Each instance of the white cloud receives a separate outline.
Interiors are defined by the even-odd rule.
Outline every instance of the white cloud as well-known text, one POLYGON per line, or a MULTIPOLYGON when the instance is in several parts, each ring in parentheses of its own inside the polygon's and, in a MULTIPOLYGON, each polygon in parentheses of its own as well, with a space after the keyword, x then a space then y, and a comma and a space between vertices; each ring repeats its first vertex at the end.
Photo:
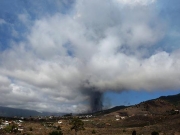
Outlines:
MULTIPOLYGON (((68 14, 62 14, 58 13, 51 16, 44 16, 34 21, 32 26, 27 23, 30 30, 27 34, 26 40, 19 43, 13 43, 11 48, 7 49, 0 54, 0 83, 5 84, 0 90, 6 94, 1 100, 1 104, 24 108, 49 111, 76 112, 88 110, 87 103, 90 97, 89 92, 93 87, 102 92, 108 90, 120 91, 129 89, 138 90, 148 90, 150 91, 159 89, 163 90, 170 89, 178 89, 180 86, 179 80, 180 76, 177 72, 180 62, 178 53, 174 52, 157 51, 156 47, 151 48, 162 40, 165 33, 165 25, 158 17, 158 15, 151 4, 147 7, 147 4, 155 1, 135 1, 135 3, 143 3, 132 7, 126 6, 120 8, 114 1, 94 0, 89 1, 77 0, 72 11, 68 14), (11 99, 6 102, 6 98, 11 99), (26 101, 26 107, 24 104, 26 101)), ((19 19, 24 22, 29 22, 26 15, 20 15, 19 19)), ((120 1, 120 3, 130 4, 133 1, 120 1)))

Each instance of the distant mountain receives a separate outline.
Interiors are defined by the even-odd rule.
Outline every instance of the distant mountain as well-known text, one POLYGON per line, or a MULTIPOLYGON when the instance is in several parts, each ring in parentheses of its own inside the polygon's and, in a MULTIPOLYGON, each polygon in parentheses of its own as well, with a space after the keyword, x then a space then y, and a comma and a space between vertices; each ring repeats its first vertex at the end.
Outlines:
POLYGON ((38 116, 51 116, 49 115, 57 116, 61 116, 65 114, 63 113, 56 113, 44 112, 40 112, 32 110, 20 109, 15 108, 5 107, 0 106, 0 116, 5 117, 16 117, 14 116, 19 117, 28 117, 33 116, 31 117, 38 116))

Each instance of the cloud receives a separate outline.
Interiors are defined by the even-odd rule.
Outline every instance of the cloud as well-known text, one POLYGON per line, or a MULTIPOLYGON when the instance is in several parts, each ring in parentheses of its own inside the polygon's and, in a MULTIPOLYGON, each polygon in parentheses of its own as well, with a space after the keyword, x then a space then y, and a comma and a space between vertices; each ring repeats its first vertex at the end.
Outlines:
MULTIPOLYGON (((159 90, 178 89, 180 85, 179 81, 180 75, 177 71, 180 65, 179 56, 179 50, 166 51, 159 43, 166 37, 167 24, 159 17, 159 13, 156 9, 156 1, 135 1, 135 2, 115 0, 110 1, 98 0, 85 1, 81 0, 76 0, 71 8, 66 13, 58 12, 54 12, 50 14, 40 15, 36 18, 31 19, 28 12, 24 14, 18 14, 19 20, 25 25, 27 29, 22 40, 18 41, 12 40, 10 47, 1 52, 0 57, 0 83, 1 84, 0 90, 4 96, 1 99, 1 105, 46 111, 77 112, 82 112, 91 109, 88 102, 95 103, 93 100, 98 100, 93 96, 98 93, 102 100, 102 93, 106 91, 142 90, 149 90, 147 91, 159 90)), ((22 32, 18 30, 17 37, 22 32)), ((101 103, 98 103, 101 109, 101 103)))
POLYGON ((5 20, 0 18, 0 25, 5 24, 7 22, 5 20))
POLYGON ((130 0, 115 0, 121 4, 130 5, 132 6, 137 5, 148 5, 156 2, 156 0, 132 0, 134 1, 130 0))
POLYGON ((11 92, 11 90, 9 86, 10 84, 10 80, 5 76, 0 76, 0 92, 3 94, 7 94, 11 92))

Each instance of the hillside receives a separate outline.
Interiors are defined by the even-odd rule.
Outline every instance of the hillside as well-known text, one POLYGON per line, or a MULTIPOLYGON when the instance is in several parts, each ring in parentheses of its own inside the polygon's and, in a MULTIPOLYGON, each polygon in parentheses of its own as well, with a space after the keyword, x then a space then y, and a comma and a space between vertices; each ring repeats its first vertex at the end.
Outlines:
POLYGON ((130 106, 125 107, 127 108, 122 108, 118 110, 114 111, 113 109, 110 113, 104 115, 98 116, 100 122, 99 126, 101 127, 104 123, 111 126, 111 128, 116 128, 120 127, 128 129, 130 131, 132 131, 132 129, 137 129, 139 133, 145 134, 143 133, 148 132, 155 130, 160 132, 163 134, 171 134, 175 135, 175 133, 178 135, 180 134, 179 126, 180 124, 180 110, 179 106, 180 98, 179 99, 180 94, 176 94, 178 95, 174 95, 165 97, 159 97, 159 98, 146 101, 140 103, 136 105, 130 106))
POLYGON ((176 94, 178 95, 164 96, 159 97, 159 99, 164 100, 170 103, 171 103, 176 106, 180 107, 180 94, 176 94))
POLYGON ((105 114, 112 115, 128 116, 139 115, 158 115, 167 114, 172 110, 180 110, 180 94, 176 94, 178 95, 165 96, 159 97, 159 98, 146 101, 140 103, 136 105, 124 107, 125 108, 120 108, 116 107, 116 110, 112 109, 107 110, 104 112, 108 112, 105 114))

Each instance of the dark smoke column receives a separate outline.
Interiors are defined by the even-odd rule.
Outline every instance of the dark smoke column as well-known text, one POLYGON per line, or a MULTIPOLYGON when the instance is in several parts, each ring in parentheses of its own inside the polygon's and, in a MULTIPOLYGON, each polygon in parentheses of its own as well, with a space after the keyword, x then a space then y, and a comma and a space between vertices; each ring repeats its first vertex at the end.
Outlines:
POLYGON ((103 94, 101 92, 97 91, 92 91, 90 94, 90 104, 91 110, 92 112, 101 111, 103 106, 102 101, 103 95, 102 97, 103 94))
POLYGON ((93 87, 86 87, 90 85, 89 81, 88 80, 84 82, 80 88, 82 94, 88 96, 89 98, 89 107, 90 111, 89 109, 88 112, 92 112, 101 111, 103 106, 103 92, 100 92, 97 88, 93 87))

